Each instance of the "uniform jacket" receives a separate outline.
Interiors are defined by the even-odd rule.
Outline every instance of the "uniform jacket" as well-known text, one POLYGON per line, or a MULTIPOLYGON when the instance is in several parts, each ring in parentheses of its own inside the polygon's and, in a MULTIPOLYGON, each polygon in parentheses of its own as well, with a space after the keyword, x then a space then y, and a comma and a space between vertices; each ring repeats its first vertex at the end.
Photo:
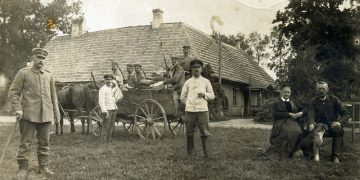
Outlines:
POLYGON ((45 70, 37 70, 33 68, 27 67, 19 71, 15 77, 11 85, 9 90, 8 97, 11 103, 14 110, 18 111, 23 110, 23 116, 22 120, 26 120, 37 123, 51 122, 55 118, 59 118, 60 116, 56 91, 55 84, 52 76, 49 71, 45 70))
POLYGON ((109 110, 115 110, 117 109, 116 100, 115 98, 113 89, 105 84, 105 85, 102 86, 99 91, 99 105, 101 109, 102 112, 107 112, 109 110))
POLYGON ((135 82, 136 82, 136 77, 134 73, 132 74, 128 74, 127 79, 127 84, 132 87, 133 87, 135 82))
POLYGON ((182 57, 181 63, 180 64, 183 68, 186 73, 190 73, 190 63, 193 59, 190 57, 188 56, 184 57, 186 56, 182 57))
POLYGON ((186 105, 185 111, 190 112, 204 112, 208 111, 208 105, 207 101, 209 100, 213 100, 215 97, 212 86, 209 80, 201 76, 199 78, 195 78, 193 77, 186 81, 183 87, 180 98, 182 102, 184 102, 186 105), (198 93, 203 93, 205 94, 205 98, 200 98, 198 97, 198 93))
POLYGON ((174 69, 173 76, 170 78, 165 80, 164 83, 166 84, 170 84, 174 86, 174 91, 178 91, 176 92, 181 93, 182 87, 184 85, 185 81, 185 73, 183 69, 180 65, 176 65, 174 69))
POLYGON ((318 97, 313 98, 311 102, 308 110, 310 123, 321 123, 329 125, 333 122, 336 121, 342 123, 346 123, 348 119, 347 118, 347 111, 339 99, 335 96, 331 95, 327 95, 325 101, 323 101, 318 97))

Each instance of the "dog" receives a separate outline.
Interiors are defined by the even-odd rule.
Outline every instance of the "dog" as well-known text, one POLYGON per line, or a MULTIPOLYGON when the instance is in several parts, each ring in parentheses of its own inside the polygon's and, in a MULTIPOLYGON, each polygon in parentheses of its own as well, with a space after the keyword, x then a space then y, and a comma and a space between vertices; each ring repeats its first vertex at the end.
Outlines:
POLYGON ((328 129, 328 126, 324 124, 320 123, 317 123, 314 128, 305 138, 301 140, 297 147, 298 150, 294 152, 293 157, 296 158, 300 158, 305 157, 309 159, 314 158, 314 161, 320 161, 320 148, 323 143, 323 137, 325 133, 328 129))

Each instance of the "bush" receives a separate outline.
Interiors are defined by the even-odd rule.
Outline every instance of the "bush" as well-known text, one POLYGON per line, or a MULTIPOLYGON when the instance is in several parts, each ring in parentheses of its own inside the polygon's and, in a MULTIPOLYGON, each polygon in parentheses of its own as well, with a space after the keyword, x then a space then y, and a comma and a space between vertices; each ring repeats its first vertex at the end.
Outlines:
POLYGON ((265 123, 273 122, 274 120, 271 113, 271 108, 272 104, 276 101, 277 98, 272 98, 267 100, 266 100, 265 104, 258 109, 255 118, 254 116, 254 121, 259 122, 267 122, 265 123))

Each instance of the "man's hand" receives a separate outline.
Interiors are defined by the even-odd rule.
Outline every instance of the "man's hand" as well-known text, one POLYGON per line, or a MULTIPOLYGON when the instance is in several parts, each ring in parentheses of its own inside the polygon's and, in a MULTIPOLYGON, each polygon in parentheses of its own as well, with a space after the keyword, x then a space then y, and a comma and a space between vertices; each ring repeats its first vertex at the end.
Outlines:
POLYGON ((340 128, 341 124, 342 123, 337 122, 333 122, 331 125, 331 129, 332 128, 339 126, 340 128))
POLYGON ((23 111, 19 110, 21 111, 16 111, 15 114, 17 120, 21 120, 23 116, 23 111))
POLYGON ((205 93, 198 93, 198 98, 205 98, 205 93))
POLYGON ((313 131, 315 127, 315 124, 310 124, 309 127, 309 131, 313 131))

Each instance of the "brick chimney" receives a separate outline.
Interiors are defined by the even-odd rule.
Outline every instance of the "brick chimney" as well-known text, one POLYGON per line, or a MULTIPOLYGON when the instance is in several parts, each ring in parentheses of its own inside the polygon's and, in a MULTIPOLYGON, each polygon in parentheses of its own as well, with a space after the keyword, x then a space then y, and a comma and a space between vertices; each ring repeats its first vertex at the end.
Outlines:
POLYGON ((153 9, 153 20, 151 24, 152 26, 152 28, 156 29, 160 27, 163 22, 163 11, 160 9, 153 9))
POLYGON ((72 18, 72 23, 71 36, 75 37, 77 36, 81 36, 79 35, 84 34, 85 30, 85 19, 81 17, 73 19, 72 18))

